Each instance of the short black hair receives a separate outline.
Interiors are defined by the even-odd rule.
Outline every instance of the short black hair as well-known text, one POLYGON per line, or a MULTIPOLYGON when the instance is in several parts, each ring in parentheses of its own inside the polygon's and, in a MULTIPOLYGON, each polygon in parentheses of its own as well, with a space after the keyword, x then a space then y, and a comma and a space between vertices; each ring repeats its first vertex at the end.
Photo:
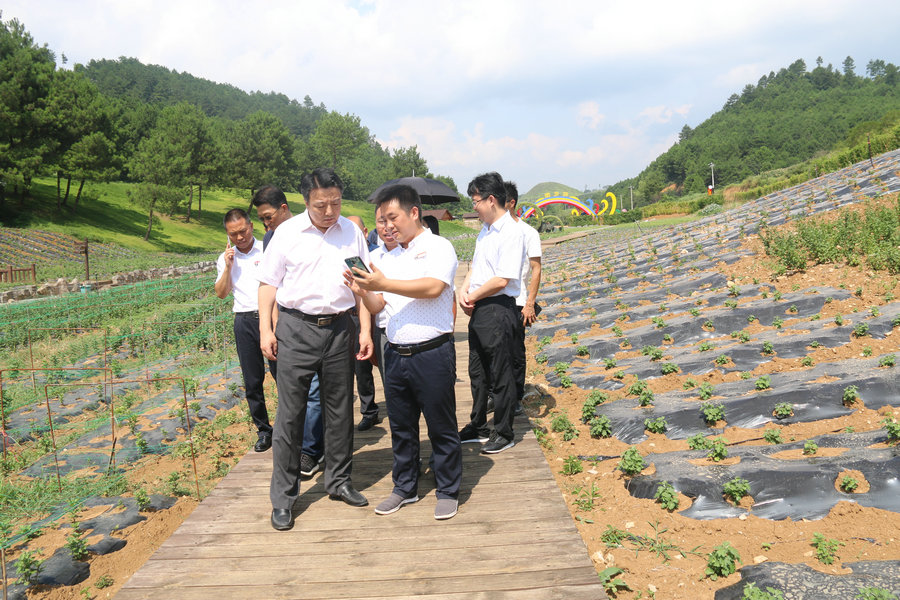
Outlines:
POLYGON ((338 188, 342 193, 344 189, 344 185, 340 178, 333 169, 326 167, 320 167, 305 175, 301 178, 300 191, 303 196, 305 202, 309 202, 310 192, 314 189, 338 188))
POLYGON ((235 222, 243 219, 249 224, 251 224, 250 216, 244 209, 240 208, 235 208, 228 211, 225 215, 223 221, 223 225, 226 225, 231 222, 235 222))
POLYGON ((413 207, 418 208, 420 224, 422 220, 422 206, 420 197, 416 190, 408 185, 399 184, 386 187, 379 192, 375 199, 376 210, 386 203, 396 200, 401 208, 409 215, 413 207))
POLYGON ((517 186, 515 182, 509 181, 505 181, 504 186, 506 193, 507 197, 506 202, 507 204, 512 201, 518 203, 518 198, 519 198, 517 186))
POLYGON ((251 202, 252 206, 259 207, 265 204, 269 205, 277 210, 283 205, 287 205, 287 200, 283 191, 277 187, 272 185, 266 185, 259 189, 254 196, 251 202))
POLYGON ((435 235, 439 235, 439 221, 435 216, 431 215, 425 215, 422 219, 424 223, 431 231, 435 235))
POLYGON ((486 198, 493 195, 500 206, 505 208, 506 200, 506 192, 503 180, 499 173, 495 172, 489 172, 477 176, 468 184, 467 194, 470 198, 476 195, 486 198))

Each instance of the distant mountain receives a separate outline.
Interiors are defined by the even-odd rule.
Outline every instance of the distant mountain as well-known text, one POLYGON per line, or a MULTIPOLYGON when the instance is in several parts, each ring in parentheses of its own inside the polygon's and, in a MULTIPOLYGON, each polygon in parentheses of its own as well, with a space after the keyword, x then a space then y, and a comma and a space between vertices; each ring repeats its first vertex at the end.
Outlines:
POLYGON ((173 105, 183 101, 199 106, 207 116, 238 120, 261 109, 278 117, 294 136, 307 137, 313 133, 317 121, 328 112, 324 104, 315 105, 307 94, 302 103, 279 93, 257 91, 248 93, 232 85, 219 83, 196 77, 186 72, 181 73, 158 65, 146 65, 134 58, 121 57, 117 60, 91 60, 86 66, 77 64, 76 69, 92 80, 105 95, 120 98, 128 98, 152 104, 173 105))
POLYGON ((567 194, 581 197, 583 192, 567 185, 555 182, 544 182, 538 184, 531 188, 528 192, 523 194, 520 191, 520 201, 535 201, 548 194, 567 194))
POLYGON ((785 68, 762 76, 755 85, 747 84, 740 94, 732 94, 721 109, 695 128, 684 126, 675 145, 656 159, 637 176, 617 183, 609 189, 622 198, 633 185, 636 207, 660 200, 663 192, 673 196, 706 191, 714 172, 716 188, 774 169, 784 168, 807 160, 821 153, 864 142, 866 132, 877 129, 877 122, 900 116, 900 76, 899 67, 881 60, 870 60, 866 67, 866 76, 856 75, 854 60, 847 56, 840 71, 818 59, 816 67, 810 72, 801 58, 785 68))

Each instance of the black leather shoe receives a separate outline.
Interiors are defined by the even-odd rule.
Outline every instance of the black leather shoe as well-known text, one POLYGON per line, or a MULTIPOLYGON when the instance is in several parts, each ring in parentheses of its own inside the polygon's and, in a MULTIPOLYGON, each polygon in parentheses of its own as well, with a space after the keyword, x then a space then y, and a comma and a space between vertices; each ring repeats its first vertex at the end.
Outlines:
POLYGON ((271 448, 272 442, 272 437, 271 433, 267 432, 260 432, 258 440, 254 446, 254 450, 257 452, 264 452, 271 448))
POLYGON ((382 422, 383 418, 376 413, 376 415, 372 416, 367 415, 362 417, 360 422, 357 427, 358 431, 364 431, 368 430, 372 428, 377 424, 382 422))
POLYGON ((340 500, 352 506, 359 507, 368 506, 368 501, 364 496, 353 487, 351 483, 347 482, 338 487, 337 494, 330 495, 330 498, 334 500, 340 500))
POLYGON ((294 519, 291 510, 274 508, 271 515, 271 523, 274 529, 279 530, 290 530, 294 524, 294 519))

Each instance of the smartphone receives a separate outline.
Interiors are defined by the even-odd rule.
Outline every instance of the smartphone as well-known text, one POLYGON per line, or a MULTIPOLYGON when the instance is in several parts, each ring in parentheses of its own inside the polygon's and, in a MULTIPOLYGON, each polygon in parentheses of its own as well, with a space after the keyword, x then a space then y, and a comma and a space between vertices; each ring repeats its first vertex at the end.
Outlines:
POLYGON ((365 272, 370 272, 360 257, 356 256, 352 257, 346 258, 344 260, 346 264, 351 270, 351 273, 354 267, 365 272))

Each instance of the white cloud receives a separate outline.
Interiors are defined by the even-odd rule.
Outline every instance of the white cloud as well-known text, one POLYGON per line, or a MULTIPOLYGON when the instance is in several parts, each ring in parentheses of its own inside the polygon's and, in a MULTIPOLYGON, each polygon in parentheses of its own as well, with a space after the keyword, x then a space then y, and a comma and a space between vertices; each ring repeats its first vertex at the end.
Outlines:
POLYGON ((605 115, 600 113, 600 107, 598 103, 594 101, 587 101, 580 103, 577 107, 577 121, 579 125, 592 130, 596 129, 605 118, 605 115))

